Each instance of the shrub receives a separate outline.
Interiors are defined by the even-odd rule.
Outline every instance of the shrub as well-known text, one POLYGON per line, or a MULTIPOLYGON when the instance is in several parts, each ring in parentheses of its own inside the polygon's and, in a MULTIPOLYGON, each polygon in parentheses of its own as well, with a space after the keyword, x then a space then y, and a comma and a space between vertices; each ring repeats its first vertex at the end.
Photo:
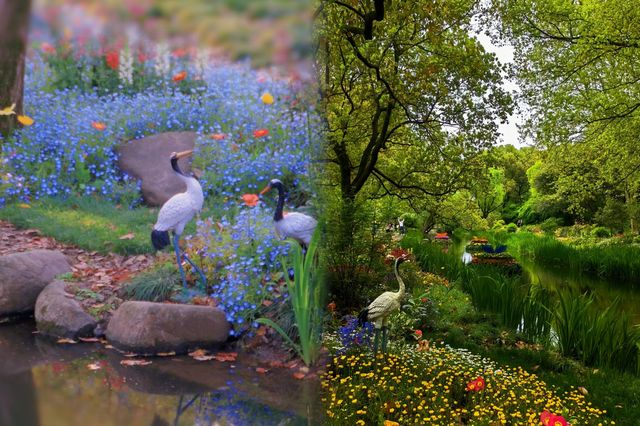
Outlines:
POLYGON ((558 218, 549 218, 540 224, 540 226, 541 230, 546 234, 553 234, 557 228, 561 226, 563 222, 562 219, 558 218))
POLYGON ((518 228, 516 224, 514 223, 508 223, 505 228, 506 232, 513 233, 517 232, 518 228))
POLYGON ((603 227, 596 227, 591 231, 591 235, 594 237, 599 238, 606 238, 611 237, 611 233, 607 228, 603 227))

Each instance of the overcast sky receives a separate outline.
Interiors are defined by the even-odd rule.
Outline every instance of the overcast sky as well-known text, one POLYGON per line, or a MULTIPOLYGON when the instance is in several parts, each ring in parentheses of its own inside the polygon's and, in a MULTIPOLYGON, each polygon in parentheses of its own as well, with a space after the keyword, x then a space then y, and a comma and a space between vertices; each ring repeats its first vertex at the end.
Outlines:
MULTIPOLYGON (((519 142, 519 132, 516 125, 521 122, 520 118, 515 113, 508 118, 508 123, 499 125, 499 130, 502 139, 499 144, 511 144, 518 147, 526 145, 519 142)), ((496 54, 498 59, 501 63, 509 63, 513 61, 514 50, 512 46, 497 46, 492 43, 490 38, 484 34, 480 33, 475 35, 480 42, 484 47, 488 51, 496 54)), ((512 91, 517 89, 516 83, 508 80, 504 86, 507 90, 512 91)))

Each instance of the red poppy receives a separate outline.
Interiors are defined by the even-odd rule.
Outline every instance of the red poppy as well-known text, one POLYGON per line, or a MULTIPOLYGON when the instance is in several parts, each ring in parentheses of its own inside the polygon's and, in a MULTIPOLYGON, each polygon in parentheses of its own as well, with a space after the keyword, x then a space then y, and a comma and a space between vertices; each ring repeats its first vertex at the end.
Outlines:
POLYGON ((423 333, 420 329, 414 331, 415 336, 419 339, 421 339, 423 335, 423 333))
POLYGON ((215 133, 211 135, 210 134, 210 138, 214 140, 221 140, 225 139, 226 135, 227 134, 221 133, 215 133))
POLYGON ((551 426, 567 426, 568 424, 566 420, 562 416, 558 415, 551 415, 549 419, 549 421, 548 425, 551 426))
POLYGON ((95 121, 91 123, 91 125, 92 127, 97 130, 102 131, 106 129, 106 124, 101 122, 95 122, 95 121))
POLYGON ((52 45, 50 43, 44 42, 40 45, 41 49, 44 53, 51 54, 56 53, 56 48, 52 45))
POLYGON ((178 48, 173 51, 172 54, 175 57, 183 57, 187 55, 188 55, 188 50, 185 48, 178 48))
POLYGON ((250 207, 254 207, 258 204, 259 200, 259 196, 255 194, 243 194, 242 198, 245 204, 246 205, 250 207))
POLYGON ((394 248, 390 253, 391 256, 393 256, 393 258, 398 259, 396 258, 407 257, 409 254, 410 253, 406 250, 402 248, 394 248))
POLYGON ((172 77, 172 79, 174 82, 178 82, 183 80, 186 78, 187 74, 186 70, 181 72, 176 74, 172 77))
POLYGON ((111 51, 105 54, 105 59, 107 64, 111 69, 116 70, 118 69, 119 65, 119 52, 117 51, 111 51))
POLYGON ((480 391, 484 389, 485 385, 485 381, 482 377, 478 377, 467 384, 466 389, 468 391, 480 391))
POLYGON ((269 134, 269 131, 270 130, 262 128, 264 129, 259 129, 254 131, 253 133, 254 137, 259 138, 265 136, 269 134))

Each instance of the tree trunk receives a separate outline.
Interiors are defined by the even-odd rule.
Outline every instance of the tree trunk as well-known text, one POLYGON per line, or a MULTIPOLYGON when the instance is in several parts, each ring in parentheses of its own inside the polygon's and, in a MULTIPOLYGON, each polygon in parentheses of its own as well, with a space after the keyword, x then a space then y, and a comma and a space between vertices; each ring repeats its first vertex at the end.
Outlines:
MULTIPOLYGON (((27 42, 29 21, 31 5, 31 0, 0 0, 0 110, 15 103, 15 111, 17 115, 22 114, 23 108, 23 99, 25 56, 27 42)), ((7 137, 17 124, 16 115, 0 115, 0 135, 7 137)))
POLYGON ((638 227, 636 219, 637 208, 635 199, 634 194, 632 194, 628 188, 625 188, 625 202, 627 209, 629 220, 630 229, 633 234, 638 234, 638 227))

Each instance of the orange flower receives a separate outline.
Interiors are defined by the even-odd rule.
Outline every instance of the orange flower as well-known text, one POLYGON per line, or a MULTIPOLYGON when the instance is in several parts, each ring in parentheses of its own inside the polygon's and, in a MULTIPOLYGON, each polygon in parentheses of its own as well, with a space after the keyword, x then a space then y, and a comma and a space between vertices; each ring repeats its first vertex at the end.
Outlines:
POLYGON ((186 70, 181 72, 176 74, 172 77, 172 79, 174 82, 178 82, 183 80, 186 78, 187 74, 186 70))
POLYGON ((112 51, 105 54, 105 59, 107 64, 111 69, 116 70, 118 69, 119 65, 119 52, 117 51, 112 51))
POLYGON ((95 121, 91 123, 91 125, 92 127, 97 130, 102 131, 106 129, 106 124, 102 122, 97 122, 95 121))
POLYGON ((480 391, 484 389, 485 387, 485 381, 482 377, 478 377, 467 384, 466 389, 468 391, 480 391))
POLYGON ((255 194, 243 194, 242 198, 245 204, 246 205, 250 207, 254 207, 258 204, 259 200, 259 196, 255 194))
POLYGON ((51 43, 43 42, 40 47, 43 52, 49 54, 51 54, 56 53, 56 49, 53 45, 49 44, 51 43))
POLYGON ((215 133, 211 135, 210 134, 210 138, 214 140, 221 140, 225 139, 226 135, 227 134, 221 133, 215 133))
POLYGON ((22 124, 24 126, 31 126, 34 122, 34 121, 31 117, 24 115, 18 115, 17 118, 18 122, 22 124))
POLYGON ((269 134, 269 131, 270 130, 262 128, 264 129, 259 129, 254 131, 253 133, 254 137, 259 138, 265 136, 269 134))

